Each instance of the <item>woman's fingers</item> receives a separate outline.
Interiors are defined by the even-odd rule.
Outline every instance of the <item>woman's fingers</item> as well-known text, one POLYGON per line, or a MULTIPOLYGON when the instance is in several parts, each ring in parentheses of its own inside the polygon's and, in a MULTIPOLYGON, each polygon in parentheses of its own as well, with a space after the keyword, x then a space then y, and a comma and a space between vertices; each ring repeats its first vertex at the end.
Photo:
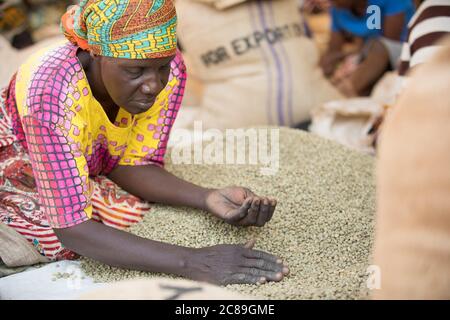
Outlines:
POLYGON ((277 202, 273 199, 271 199, 264 197, 253 196, 247 198, 242 205, 234 215, 227 220, 229 222, 236 225, 249 226, 264 226, 273 216, 277 202))
POLYGON ((262 284, 266 282, 267 280, 263 277, 259 277, 251 274, 245 273, 238 273, 231 275, 230 284, 236 283, 234 284, 262 284))
POLYGON ((281 272, 282 274, 284 268, 283 264, 270 261, 262 259, 254 259, 250 258, 245 260, 242 266, 244 267, 262 269, 260 270, 270 271, 276 273, 281 272))
POLYGON ((219 263, 215 259, 211 265, 210 276, 213 282, 221 283, 222 285, 235 283, 246 284, 262 284, 268 281, 281 281, 287 273, 281 259, 271 254, 253 249, 256 239, 251 239, 244 245, 219 245, 203 249, 207 252, 206 256, 199 257, 203 260, 206 260, 219 258, 219 263), (229 256, 231 253, 230 260, 223 260, 223 256, 229 256))
POLYGON ((282 262, 282 260, 274 255, 267 253, 263 251, 253 249, 251 250, 245 250, 244 252, 244 256, 251 259, 262 259, 273 263, 277 263, 281 264, 282 262))
POLYGON ((232 223, 236 223, 245 218, 248 214, 248 212, 252 203, 253 198, 247 198, 242 205, 238 210, 237 213, 232 216, 228 219, 228 222, 232 223))
POLYGON ((257 268, 250 268, 244 267, 240 269, 240 272, 249 275, 259 278, 264 278, 269 281, 279 281, 283 279, 283 273, 281 272, 277 272, 259 269, 257 268))
POLYGON ((274 199, 269 200, 268 198, 263 198, 255 197, 249 210, 249 214, 243 219, 238 223, 242 224, 251 225, 262 226, 272 219, 277 203, 278 202, 274 199))
POLYGON ((256 225, 257 220, 258 216, 260 203, 260 199, 258 197, 254 197, 253 196, 251 205, 246 216, 238 222, 241 225, 256 225))
POLYGON ((259 197, 255 197, 250 208, 248 217, 252 223, 252 224, 256 224, 257 219, 260 207, 261 200, 259 197))
POLYGON ((268 220, 270 213, 270 204, 268 199, 267 198, 263 198, 261 201, 260 210, 257 219, 256 225, 261 227, 265 225, 265 224, 268 220))
POLYGON ((288 272, 287 264, 282 261, 279 257, 263 251, 253 249, 257 239, 251 239, 244 245, 244 249, 242 255, 244 258, 242 266, 245 267, 253 267, 265 270, 273 271, 278 272, 280 271, 287 274, 288 272))
POLYGON ((278 202, 274 199, 269 199, 270 205, 269 214, 267 222, 271 220, 273 216, 277 203, 278 202))
MULTIPOLYGON (((264 283, 267 281, 281 281, 286 274, 283 270, 284 266, 280 263, 281 260, 272 255, 259 251, 256 253, 250 255, 255 256, 259 256, 263 258, 249 258, 244 255, 241 263, 241 267, 236 271, 238 273, 231 275, 232 281, 237 281, 237 283, 260 284, 264 283)), ((254 251, 249 248, 253 247, 255 240, 253 239, 246 243, 247 251, 254 251)))
POLYGON ((259 259, 273 263, 277 264, 282 266, 282 270, 283 274, 287 274, 289 273, 289 269, 286 263, 285 263, 279 258, 271 254, 267 253, 263 251, 253 249, 251 250, 247 250, 244 252, 244 256, 251 259, 259 259))
POLYGON ((243 246, 248 250, 244 250, 242 267, 240 268, 239 273, 245 274, 251 276, 248 278, 253 280, 256 278, 260 279, 259 282, 262 283, 266 282, 267 280, 272 281, 280 281, 283 277, 283 264, 278 264, 275 262, 280 260, 274 256, 269 254, 263 255, 255 253, 250 255, 259 255, 265 258, 256 259, 247 257, 246 254, 249 255, 248 251, 254 251, 253 248, 256 242, 256 239, 251 239, 243 246), (265 281, 261 281, 262 278, 265 281))

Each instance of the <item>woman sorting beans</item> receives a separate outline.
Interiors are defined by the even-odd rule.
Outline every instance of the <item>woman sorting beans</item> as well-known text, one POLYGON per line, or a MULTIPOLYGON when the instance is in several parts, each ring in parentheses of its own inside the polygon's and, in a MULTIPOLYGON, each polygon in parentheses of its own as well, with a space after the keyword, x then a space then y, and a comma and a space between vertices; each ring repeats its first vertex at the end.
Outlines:
POLYGON ((62 28, 68 41, 57 43, 31 56, 19 69, 1 95, 0 106, 0 221, 20 233, 44 256, 51 260, 74 259, 82 255, 112 266, 144 271, 168 273, 197 280, 220 284, 243 283, 255 284, 282 280, 289 270, 281 259, 268 253, 253 249, 254 241, 240 245, 225 244, 202 248, 187 248, 138 237, 126 231, 132 225, 140 221, 152 202, 176 206, 186 206, 201 209, 235 226, 263 226, 272 218, 277 200, 257 195, 245 187, 229 187, 221 189, 204 188, 179 179, 164 169, 164 157, 169 136, 184 94, 186 72, 182 57, 177 48, 175 7, 172 0, 147 1, 83 0, 79 5, 71 7, 62 18, 62 28))

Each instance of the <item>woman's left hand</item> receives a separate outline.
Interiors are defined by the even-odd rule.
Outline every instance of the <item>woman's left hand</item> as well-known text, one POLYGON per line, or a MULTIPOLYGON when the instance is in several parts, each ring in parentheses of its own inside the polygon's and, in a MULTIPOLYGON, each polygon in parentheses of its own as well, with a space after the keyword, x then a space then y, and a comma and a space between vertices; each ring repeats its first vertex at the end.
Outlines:
POLYGON ((213 190, 206 196, 206 209, 215 216, 225 221, 230 224, 238 226, 263 226, 272 218, 277 202, 275 199, 270 199, 266 197, 261 197, 257 196, 249 189, 241 187, 228 187, 223 189, 213 190))

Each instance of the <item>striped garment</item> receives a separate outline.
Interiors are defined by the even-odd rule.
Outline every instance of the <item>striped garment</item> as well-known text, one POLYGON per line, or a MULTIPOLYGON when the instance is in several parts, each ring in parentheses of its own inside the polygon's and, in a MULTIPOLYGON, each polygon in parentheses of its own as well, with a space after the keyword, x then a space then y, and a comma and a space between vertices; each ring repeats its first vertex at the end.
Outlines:
POLYGON ((404 43, 401 56, 401 62, 399 68, 399 75, 404 76, 409 70, 418 65, 429 60, 429 58, 441 47, 436 43, 446 35, 450 35, 450 0, 426 0, 418 9, 408 25, 408 32, 407 41, 404 43))

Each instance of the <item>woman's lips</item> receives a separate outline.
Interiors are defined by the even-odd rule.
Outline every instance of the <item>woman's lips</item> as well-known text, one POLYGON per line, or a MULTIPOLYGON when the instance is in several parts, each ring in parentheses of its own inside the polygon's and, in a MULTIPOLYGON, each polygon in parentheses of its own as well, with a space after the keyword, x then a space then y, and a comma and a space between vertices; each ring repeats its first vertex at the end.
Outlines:
POLYGON ((139 109, 146 110, 148 109, 154 104, 155 100, 154 98, 153 100, 137 101, 135 101, 135 103, 138 107, 139 109))

